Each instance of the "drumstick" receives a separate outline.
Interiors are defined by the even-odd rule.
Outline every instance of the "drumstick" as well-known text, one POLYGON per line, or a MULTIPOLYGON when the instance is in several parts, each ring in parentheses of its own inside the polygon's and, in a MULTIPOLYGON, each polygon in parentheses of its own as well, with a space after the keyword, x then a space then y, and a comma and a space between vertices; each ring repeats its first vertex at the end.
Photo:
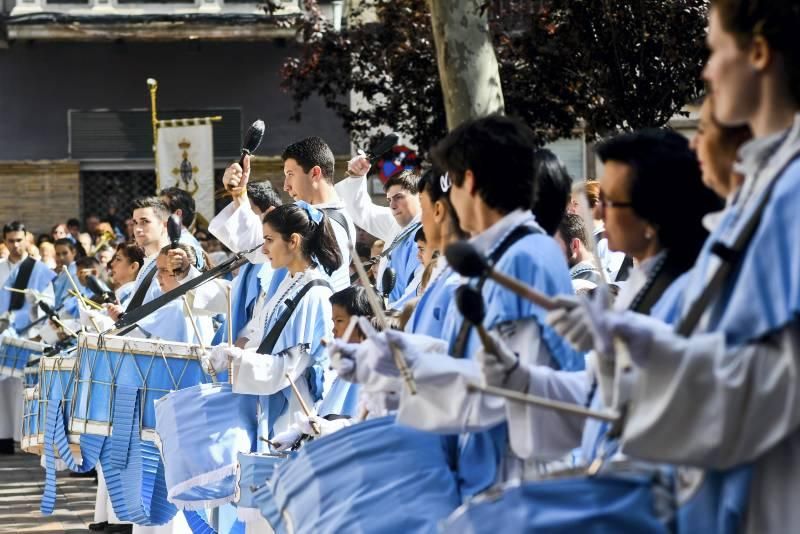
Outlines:
POLYGON ((317 435, 322 434, 318 424, 310 419, 312 414, 301 395, 295 384, 291 378, 288 372, 284 375, 297 398, 300 404, 301 408, 305 415, 309 418, 309 422, 312 429, 317 435))
POLYGON ((526 394, 512 390, 486 385, 482 385, 471 383, 466 387, 470 390, 484 393, 489 395, 501 397, 511 400, 549 409, 568 413, 579 416, 610 422, 615 422, 619 419, 619 415, 614 412, 602 412, 588 409, 581 406, 565 402, 548 399, 543 397, 526 394))
POLYGON ((72 286, 79 304, 86 310, 87 306, 83 301, 83 297, 76 283, 72 277, 70 273, 68 268, 63 270, 72 286))
MULTIPOLYGON (((206 351, 206 347, 205 347, 201 337, 192 312, 190 307, 187 301, 185 296, 181 296, 186 311, 191 323, 194 334, 196 337, 201 350, 204 354, 206 351)), ((212 380, 212 382, 216 384, 216 373, 212 366, 208 366, 210 367, 210 373, 212 380)))
POLYGON ((105 309, 99 304, 72 290, 68 290, 68 294, 75 297, 80 300, 84 304, 97 310, 101 311, 105 309))
MULTIPOLYGON (((366 293, 371 309, 384 330, 388 327, 388 322, 385 314, 381 306, 379 298, 370 284, 368 276, 358 257, 354 244, 350 241, 349 245, 352 263, 356 270, 366 293)), ((388 342, 391 351, 396 365, 402 376, 409 391, 412 395, 416 395, 416 386, 412 375, 406 363, 402 353, 394 343, 388 342)))
POLYGON ((39 292, 32 289, 18 289, 4 285, 4 289, 12 292, 24 294, 32 294, 37 296, 41 301, 45 295, 39 292))
MULTIPOLYGON (((232 347, 233 345, 233 335, 232 312, 232 305, 231 288, 229 284, 226 288, 227 312, 227 323, 228 345, 232 347)), ((232 384, 233 383, 232 360, 230 360, 228 366, 228 375, 229 383, 232 384)))

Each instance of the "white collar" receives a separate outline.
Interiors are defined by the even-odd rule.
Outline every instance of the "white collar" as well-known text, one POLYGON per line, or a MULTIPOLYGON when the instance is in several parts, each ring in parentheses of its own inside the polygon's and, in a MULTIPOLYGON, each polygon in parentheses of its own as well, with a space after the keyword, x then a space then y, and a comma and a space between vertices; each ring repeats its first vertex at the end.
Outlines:
POLYGON ((531 211, 520 208, 507 214, 494 224, 487 229, 471 238, 470 241, 481 254, 488 254, 500 244, 503 238, 516 228, 523 225, 529 224, 536 225, 535 217, 531 211))

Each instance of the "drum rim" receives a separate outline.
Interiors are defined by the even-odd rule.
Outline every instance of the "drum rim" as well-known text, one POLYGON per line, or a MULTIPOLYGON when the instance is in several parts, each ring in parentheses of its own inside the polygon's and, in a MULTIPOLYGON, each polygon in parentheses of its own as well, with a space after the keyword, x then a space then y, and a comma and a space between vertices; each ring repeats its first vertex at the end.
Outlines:
POLYGON ((47 348, 47 345, 41 342, 31 340, 23 338, 4 336, 0 340, 0 345, 5 345, 32 350, 41 353, 47 348))
POLYGON ((141 338, 95 334, 91 333, 80 333, 78 340, 78 352, 80 353, 84 350, 99 350, 117 353, 130 353, 138 355, 153 355, 163 352, 165 357, 180 359, 196 359, 203 351, 201 345, 167 341, 159 339, 153 340, 141 338))
POLYGON ((43 356, 40 358, 39 369, 40 372, 49 372, 74 371, 77 363, 77 358, 74 356, 60 356, 43 356), (66 366, 63 365, 63 362, 67 362, 66 366))

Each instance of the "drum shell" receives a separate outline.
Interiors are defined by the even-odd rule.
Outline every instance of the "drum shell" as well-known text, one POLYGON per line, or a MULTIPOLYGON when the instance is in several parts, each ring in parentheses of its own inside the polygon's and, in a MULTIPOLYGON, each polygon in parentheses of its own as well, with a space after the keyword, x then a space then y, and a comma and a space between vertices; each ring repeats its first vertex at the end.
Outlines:
MULTIPOLYGON (((34 388, 26 388, 26 394, 34 395, 29 401, 26 397, 23 421, 23 450, 34 454, 43 455, 45 442, 46 415, 50 403, 57 402, 62 403, 65 429, 69 419, 73 404, 73 398, 75 390, 75 378, 76 358, 72 356, 59 356, 41 357, 39 361, 38 382, 34 388), (28 416, 32 417, 28 420, 26 432, 25 420, 28 416)), ((68 439, 73 454, 80 460, 80 453, 79 436, 70 435, 68 439)))
POLYGON ((510 484, 502 488, 490 490, 477 496, 454 512, 444 523, 440 531, 445 534, 477 534, 491 531, 502 532, 532 532, 547 534, 569 532, 631 534, 665 534, 669 531, 656 515, 653 493, 653 477, 643 473, 637 474, 627 473, 623 475, 606 474, 593 477, 584 476, 510 484))
POLYGON ((0 375, 23 378, 25 366, 32 357, 41 353, 45 350, 46 346, 41 343, 21 338, 16 338, 4 335, 0 341, 0 375))
POLYGON ((74 407, 69 425, 70 433, 111 436, 116 391, 118 385, 133 387, 139 390, 140 420, 134 424, 140 429, 142 439, 152 441, 155 437, 155 427, 156 423, 154 402, 170 392, 209 381, 199 361, 199 347, 186 344, 107 336, 102 338, 92 334, 81 334, 78 345, 78 361, 74 407))
POLYGON ((219 506, 233 500, 235 493, 235 476, 239 453, 254 450, 256 446, 257 412, 257 396, 233 394, 231 384, 223 383, 198 385, 172 392, 157 400, 155 404, 157 440, 165 466, 165 477, 168 490, 168 500, 180 508, 193 510, 219 506))
POLYGON ((333 434, 309 443, 276 470, 271 483, 275 507, 289 530, 322 534, 344 532, 433 532, 438 521, 447 517, 461 502, 455 475, 450 466, 455 448, 455 437, 436 435, 395 424, 394 417, 383 417, 350 426, 333 434))
POLYGON ((250 522, 261 516, 260 508, 264 500, 272 498, 269 482, 276 468, 286 461, 288 455, 265 453, 240 453, 238 459, 236 492, 237 514, 238 519, 245 522, 250 522))

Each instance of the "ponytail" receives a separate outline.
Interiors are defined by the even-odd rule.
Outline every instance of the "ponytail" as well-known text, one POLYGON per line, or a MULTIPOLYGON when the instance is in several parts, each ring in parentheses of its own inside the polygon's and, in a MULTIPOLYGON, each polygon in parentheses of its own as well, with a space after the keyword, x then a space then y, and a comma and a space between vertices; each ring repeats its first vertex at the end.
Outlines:
POLYGON ((331 225, 329 218, 320 211, 299 200, 296 204, 288 204, 280 206, 269 212, 264 217, 264 223, 268 224, 281 235, 284 240, 289 241, 292 234, 299 234, 301 238, 301 251, 304 257, 313 263, 318 263, 329 276, 342 265, 342 256, 331 225))

